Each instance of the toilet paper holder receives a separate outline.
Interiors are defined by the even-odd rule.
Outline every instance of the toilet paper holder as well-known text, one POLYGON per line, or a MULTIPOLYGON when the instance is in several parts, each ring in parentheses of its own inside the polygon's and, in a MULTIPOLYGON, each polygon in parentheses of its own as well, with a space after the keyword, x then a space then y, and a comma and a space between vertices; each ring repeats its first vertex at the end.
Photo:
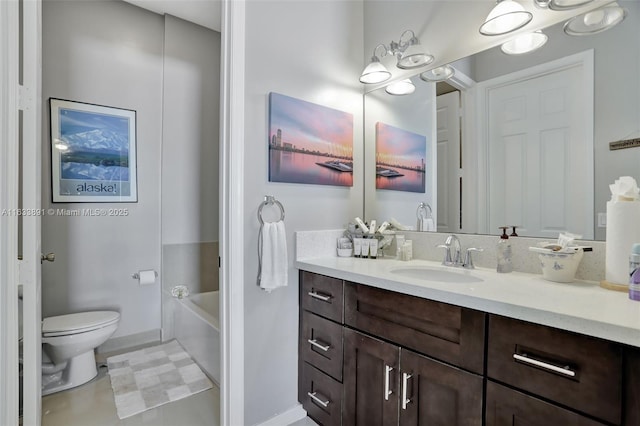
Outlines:
MULTIPOLYGON (((132 279, 138 280, 140 277, 139 271, 131 275, 132 279)), ((154 274, 157 279, 158 275, 157 271, 154 270, 154 274)))

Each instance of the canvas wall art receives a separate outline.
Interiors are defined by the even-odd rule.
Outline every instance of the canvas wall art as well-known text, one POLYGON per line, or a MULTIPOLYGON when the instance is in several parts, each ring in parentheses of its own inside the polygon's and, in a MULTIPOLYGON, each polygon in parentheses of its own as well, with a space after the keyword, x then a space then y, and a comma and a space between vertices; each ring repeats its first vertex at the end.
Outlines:
POLYGON ((52 190, 53 202, 137 202, 136 143, 136 111, 52 98, 50 99, 51 129, 52 190))
POLYGON ((353 115, 348 113, 275 93, 269 93, 269 181, 344 186, 353 186, 353 115))
POLYGON ((427 143, 425 136, 379 122, 376 122, 376 188, 381 189, 425 193, 425 179, 426 149, 427 143))

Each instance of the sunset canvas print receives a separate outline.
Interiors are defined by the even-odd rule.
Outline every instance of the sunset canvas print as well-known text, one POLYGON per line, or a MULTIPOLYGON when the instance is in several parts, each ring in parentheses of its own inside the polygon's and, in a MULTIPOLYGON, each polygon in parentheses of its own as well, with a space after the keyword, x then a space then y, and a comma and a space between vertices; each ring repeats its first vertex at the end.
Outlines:
POLYGON ((426 136, 414 133, 379 122, 376 125, 376 189, 382 189, 421 193, 425 193, 426 136))
POLYGON ((275 93, 269 93, 269 181, 342 186, 353 186, 353 118, 351 114, 275 93))

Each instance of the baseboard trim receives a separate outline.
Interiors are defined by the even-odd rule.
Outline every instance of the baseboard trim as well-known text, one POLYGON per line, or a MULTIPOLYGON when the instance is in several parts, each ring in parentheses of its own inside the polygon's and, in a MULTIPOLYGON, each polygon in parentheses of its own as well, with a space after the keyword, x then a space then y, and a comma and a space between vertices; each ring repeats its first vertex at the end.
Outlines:
POLYGON ((294 407, 280 414, 273 417, 262 423, 257 424, 256 426, 278 426, 289 425, 306 417, 307 413, 303 408, 301 404, 299 404, 294 407))
POLYGON ((97 348, 96 353, 108 353, 147 344, 161 341, 161 329, 154 329, 143 332, 124 336, 112 338, 108 340, 103 344, 97 348))

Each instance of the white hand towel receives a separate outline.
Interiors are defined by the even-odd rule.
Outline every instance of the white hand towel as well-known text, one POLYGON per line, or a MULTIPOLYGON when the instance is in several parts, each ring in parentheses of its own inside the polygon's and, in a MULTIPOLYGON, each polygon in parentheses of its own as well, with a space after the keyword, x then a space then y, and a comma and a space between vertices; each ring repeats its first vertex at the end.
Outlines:
POLYGON ((261 250, 261 267, 259 280, 261 288, 269 292, 277 287, 286 286, 288 282, 288 268, 286 238, 286 233, 283 220, 278 222, 264 223, 262 231, 261 250))

